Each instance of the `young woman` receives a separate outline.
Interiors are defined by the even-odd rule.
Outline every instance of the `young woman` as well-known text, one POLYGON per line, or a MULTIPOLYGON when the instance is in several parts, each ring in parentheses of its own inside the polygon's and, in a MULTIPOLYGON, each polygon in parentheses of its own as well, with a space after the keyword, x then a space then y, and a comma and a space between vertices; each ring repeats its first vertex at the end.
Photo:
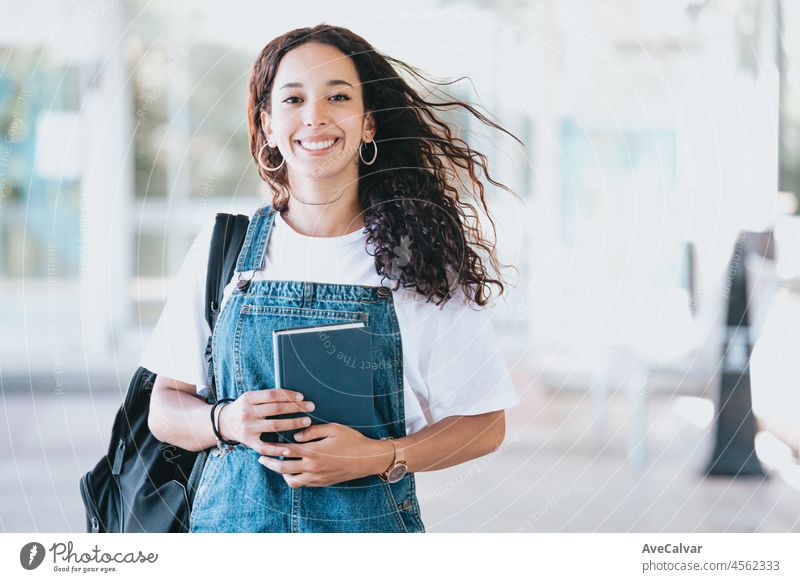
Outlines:
POLYGON ((394 67, 426 81, 416 69, 382 54, 348 29, 321 25, 291 31, 267 44, 254 65, 249 84, 248 118, 251 150, 260 174, 271 190, 271 201, 254 211, 233 279, 227 286, 211 344, 218 397, 234 399, 210 415, 211 405, 197 395, 206 387, 205 349, 210 332, 204 317, 204 282, 212 225, 199 234, 178 276, 141 363, 159 374, 153 391, 149 423, 155 437, 188 450, 203 450, 219 443, 207 460, 194 503, 190 523, 192 532, 423 532, 413 473, 457 465, 495 450, 504 439, 504 409, 519 403, 486 310, 494 288, 504 291, 494 246, 483 237, 470 196, 488 212, 478 168, 489 178, 485 157, 455 136, 434 110, 460 106, 494 129, 505 131, 463 101, 426 102, 394 67), (273 329, 367 320, 373 337, 373 388, 381 438, 369 438, 349 426, 333 423, 309 426, 314 407, 298 387, 275 389, 271 339, 273 329), (293 444, 261 442, 261 433, 301 428, 293 444), (303 418, 274 418, 300 409, 303 418), (217 442, 212 421, 225 442, 217 442))

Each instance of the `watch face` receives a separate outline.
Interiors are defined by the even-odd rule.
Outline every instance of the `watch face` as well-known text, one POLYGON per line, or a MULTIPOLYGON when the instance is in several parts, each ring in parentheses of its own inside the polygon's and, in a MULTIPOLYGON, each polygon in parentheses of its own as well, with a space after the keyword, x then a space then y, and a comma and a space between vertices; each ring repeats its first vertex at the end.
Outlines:
POLYGON ((405 475, 407 471, 407 467, 403 464, 398 464, 390 470, 387 476, 387 482, 394 483, 402 479, 405 475))

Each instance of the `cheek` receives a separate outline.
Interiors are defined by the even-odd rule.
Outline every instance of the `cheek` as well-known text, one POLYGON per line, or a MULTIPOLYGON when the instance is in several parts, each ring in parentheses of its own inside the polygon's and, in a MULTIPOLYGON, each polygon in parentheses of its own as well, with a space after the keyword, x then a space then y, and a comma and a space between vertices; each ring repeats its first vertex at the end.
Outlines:
POLYGON ((294 131, 294 122, 297 116, 294 116, 289 114, 278 117, 273 120, 273 131, 282 138, 289 139, 294 131))
POLYGON ((272 130, 276 135, 289 138, 293 132, 296 131, 296 127, 300 125, 301 118, 299 114, 290 110, 279 109, 274 111, 272 119, 272 130))
POLYGON ((363 116, 358 111, 354 111, 341 122, 340 126, 350 138, 357 137, 360 139, 364 124, 363 116))

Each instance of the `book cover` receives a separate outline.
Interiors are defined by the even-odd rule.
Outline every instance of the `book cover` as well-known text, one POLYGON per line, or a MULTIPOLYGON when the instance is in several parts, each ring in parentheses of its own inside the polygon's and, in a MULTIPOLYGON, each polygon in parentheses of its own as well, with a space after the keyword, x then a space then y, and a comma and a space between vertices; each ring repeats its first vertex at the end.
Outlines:
MULTIPOLYGON (((377 438, 373 383, 372 338, 370 329, 361 322, 281 329, 273 331, 273 347, 276 387, 294 390, 302 393, 305 400, 315 403, 315 410, 307 413, 296 413, 278 416, 272 418, 294 418, 307 415, 312 419, 312 424, 330 423, 334 422, 349 426, 371 438, 377 438)), ((296 442, 292 436, 300 429, 271 433, 262 433, 262 440, 270 442, 296 442)))

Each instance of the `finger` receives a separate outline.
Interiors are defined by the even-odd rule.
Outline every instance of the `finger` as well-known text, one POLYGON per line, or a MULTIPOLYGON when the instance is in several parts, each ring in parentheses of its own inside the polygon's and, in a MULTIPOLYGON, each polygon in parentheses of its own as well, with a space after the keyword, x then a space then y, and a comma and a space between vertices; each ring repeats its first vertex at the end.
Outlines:
POLYGON ((275 472, 286 475, 286 474, 291 475, 301 473, 303 469, 302 460, 289 461, 276 459, 266 456, 268 457, 259 457, 258 462, 267 468, 275 472))
POLYGON ((295 441, 302 442, 332 436, 336 430, 334 424, 335 423, 324 423, 311 426, 294 434, 295 441))
POLYGON ((266 419, 257 423, 257 429, 261 432, 277 432, 291 430, 308 427, 311 422, 311 418, 307 416, 284 419, 266 419))
POLYGON ((306 474, 295 474, 297 475, 284 474, 283 477, 285 481, 290 487, 295 488, 306 486, 314 487, 314 484, 306 474))
POLYGON ((301 413, 313 411, 315 407, 314 403, 307 401, 300 401, 296 402, 272 402, 253 406, 250 412, 254 415, 261 418, 294 413, 301 413))
POLYGON ((290 389, 278 388, 271 388, 267 389, 247 391, 243 396, 252 404, 261 404, 271 402, 296 402, 304 399, 304 397, 302 393, 290 389))
POLYGON ((303 447, 295 445, 280 443, 269 443, 259 441, 258 445, 254 449, 262 455, 275 457, 279 456, 288 457, 303 457, 303 447))

